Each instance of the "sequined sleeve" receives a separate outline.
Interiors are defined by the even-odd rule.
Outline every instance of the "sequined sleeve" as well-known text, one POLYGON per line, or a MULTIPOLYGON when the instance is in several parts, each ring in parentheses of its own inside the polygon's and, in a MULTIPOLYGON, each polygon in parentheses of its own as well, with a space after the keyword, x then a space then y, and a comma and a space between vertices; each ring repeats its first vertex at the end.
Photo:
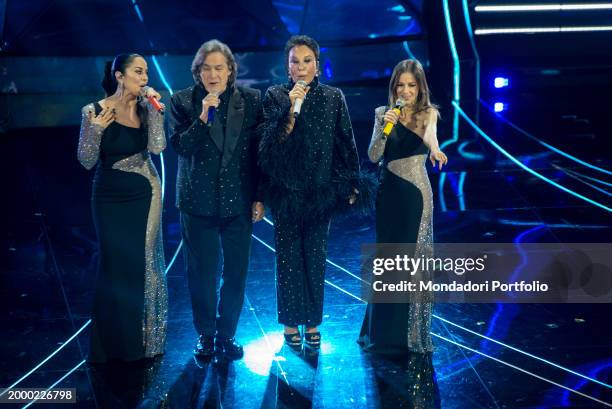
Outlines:
POLYGON ((148 150, 155 154, 160 154, 166 147, 166 141, 164 129, 164 119, 163 114, 154 109, 150 103, 143 104, 145 105, 147 112, 148 136, 148 150))
POLYGON ((439 116, 438 110, 434 108, 430 108, 427 116, 425 122, 425 130, 423 140, 425 144, 430 150, 430 151, 435 152, 440 150, 437 137, 437 123, 439 116))
POLYGON ((384 153, 386 142, 386 138, 383 132, 383 120, 385 109, 384 105, 375 109, 375 117, 373 129, 372 138, 368 150, 368 156, 370 160, 375 163, 379 161, 384 153))
POLYGON ((100 145, 102 134, 104 129, 99 125, 92 123, 89 118, 89 113, 95 113, 95 109, 93 104, 89 104, 81 109, 82 115, 77 155, 80 163, 88 170, 93 168, 96 164, 99 158, 100 145))
POLYGON ((332 180, 336 185, 336 194, 338 199, 341 204, 345 204, 349 202, 350 197, 354 194, 355 190, 359 191, 363 188, 360 187, 361 179, 359 159, 358 155, 346 100, 341 90, 337 89, 334 96, 338 101, 338 105, 337 110, 338 114, 335 129, 335 134, 332 161, 332 180))
POLYGON ((344 95, 339 89, 335 96, 338 100, 338 115, 335 133, 335 140, 333 156, 333 165, 335 176, 354 184, 358 178, 360 170, 359 161, 354 135, 347 105, 344 95))

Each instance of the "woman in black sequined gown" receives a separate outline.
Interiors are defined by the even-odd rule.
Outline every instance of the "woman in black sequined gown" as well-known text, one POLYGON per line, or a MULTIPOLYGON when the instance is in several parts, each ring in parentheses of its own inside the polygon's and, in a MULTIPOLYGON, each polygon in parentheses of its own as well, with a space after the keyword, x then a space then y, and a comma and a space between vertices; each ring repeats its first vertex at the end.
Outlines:
POLYGON ((161 232, 161 184, 148 152, 158 154, 166 147, 162 114, 156 111, 141 95, 160 97, 151 87, 145 87, 148 81, 146 60, 136 54, 122 54, 107 64, 103 84, 108 98, 83 106, 78 153, 79 160, 86 169, 96 167, 92 190, 92 210, 99 246, 99 260, 91 330, 90 362, 105 362, 113 360, 131 361, 163 354, 166 334, 167 308, 167 292, 161 232))

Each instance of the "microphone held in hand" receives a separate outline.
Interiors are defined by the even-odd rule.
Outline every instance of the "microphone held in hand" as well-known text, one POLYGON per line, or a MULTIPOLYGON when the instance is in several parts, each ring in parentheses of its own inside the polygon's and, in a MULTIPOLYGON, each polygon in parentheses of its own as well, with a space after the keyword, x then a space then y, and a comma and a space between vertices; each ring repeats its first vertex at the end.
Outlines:
POLYGON ((164 113, 164 109, 163 108, 157 99, 152 96, 148 94, 148 91, 153 89, 150 87, 146 86, 141 89, 141 95, 148 100, 148 101, 156 111, 163 114, 164 113))
MULTIPOLYGON (((303 102, 304 98, 297 98, 295 101, 293 111, 293 115, 295 119, 299 116, 303 102)), ((301 80, 300 80, 296 83, 301 86, 305 89, 308 85, 305 81, 301 80)))
MULTIPOLYGON (((217 108, 213 106, 211 106, 208 108, 207 119, 207 126, 210 127, 211 127, 214 121, 217 108)), ((211 92, 213 95, 218 97, 219 93, 217 92, 211 92)))
MULTIPOLYGON (((392 109, 399 115, 400 113, 402 108, 406 105, 406 101, 402 98, 398 98, 395 105, 396 106, 392 109)), ((387 122, 384 127, 383 132, 385 136, 389 136, 394 126, 395 125, 391 122, 387 122)))

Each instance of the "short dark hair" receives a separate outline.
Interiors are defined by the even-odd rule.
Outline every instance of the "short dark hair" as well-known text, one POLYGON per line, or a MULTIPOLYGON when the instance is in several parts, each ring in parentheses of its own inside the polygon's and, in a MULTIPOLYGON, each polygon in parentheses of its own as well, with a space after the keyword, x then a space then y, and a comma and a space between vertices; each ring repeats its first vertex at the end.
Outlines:
POLYGON ((212 39, 202 44, 196 53, 192 62, 191 70, 194 81, 198 84, 202 85, 200 75, 201 69, 207 56, 214 52, 219 52, 225 56, 228 67, 231 72, 228 81, 228 88, 234 85, 237 75, 237 64, 229 46, 216 39, 212 39))
POLYGON ((305 46, 311 49, 315 55, 315 59, 317 63, 317 68, 320 67, 319 58, 320 60, 320 49, 319 45, 316 40, 306 35, 293 35, 287 42, 285 46, 284 52, 285 56, 285 65, 288 73, 288 61, 290 52, 293 47, 300 46, 305 46))

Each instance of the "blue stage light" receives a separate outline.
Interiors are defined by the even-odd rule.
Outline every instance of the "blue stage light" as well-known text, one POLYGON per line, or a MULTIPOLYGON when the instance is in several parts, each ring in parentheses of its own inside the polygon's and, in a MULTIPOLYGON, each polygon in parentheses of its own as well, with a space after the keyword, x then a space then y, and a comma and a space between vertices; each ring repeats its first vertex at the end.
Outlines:
POLYGON ((387 9, 390 11, 400 13, 405 13, 406 11, 403 5, 398 5, 387 9))
POLYGON ((507 106, 507 105, 502 102, 495 102, 494 105, 494 111, 498 113, 503 111, 506 110, 507 106))
POLYGON ((563 11, 603 10, 608 10, 612 9, 612 3, 593 4, 577 3, 572 4, 540 4, 518 5, 480 5, 475 7, 474 9, 477 13, 480 12, 546 12, 550 11, 554 12, 563 11))
POLYGON ((503 88, 508 86, 509 84, 509 79, 504 77, 496 77, 494 80, 494 87, 497 88, 503 88))
POLYGON ((601 32, 612 31, 612 26, 553 26, 549 27, 516 27, 494 28, 480 28, 475 30, 475 35, 507 34, 525 34, 548 33, 557 33, 580 32, 601 32))

